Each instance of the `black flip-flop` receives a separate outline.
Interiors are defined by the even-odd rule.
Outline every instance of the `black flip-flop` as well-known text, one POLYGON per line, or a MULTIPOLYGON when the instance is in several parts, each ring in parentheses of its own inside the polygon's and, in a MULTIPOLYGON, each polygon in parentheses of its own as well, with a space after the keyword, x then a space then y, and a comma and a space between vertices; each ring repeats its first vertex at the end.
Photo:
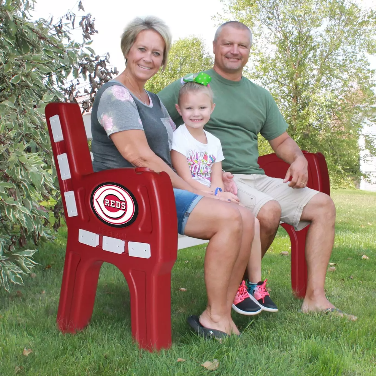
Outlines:
POLYGON ((190 326, 196 334, 202 336, 206 339, 215 339, 220 340, 229 336, 227 333, 214 329, 207 328, 202 325, 199 321, 199 317, 194 315, 193 315, 189 317, 188 317, 187 321, 190 326))

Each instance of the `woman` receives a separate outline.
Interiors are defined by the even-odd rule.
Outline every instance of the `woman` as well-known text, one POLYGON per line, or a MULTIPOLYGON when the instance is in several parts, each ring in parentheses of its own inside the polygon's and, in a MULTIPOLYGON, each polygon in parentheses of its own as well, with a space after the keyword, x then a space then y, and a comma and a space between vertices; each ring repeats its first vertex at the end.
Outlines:
POLYGON ((209 240, 205 258, 205 280, 209 304, 200 317, 192 316, 187 321, 197 333, 209 337, 221 338, 231 334, 240 334, 231 317, 231 307, 248 260, 253 238, 254 218, 251 212, 233 203, 221 201, 212 195, 193 188, 176 174, 171 167, 170 150, 174 125, 165 108, 156 95, 146 91, 143 85, 162 67, 166 66, 171 40, 169 29, 162 21, 154 17, 146 17, 145 19, 137 18, 126 27, 121 39, 121 48, 126 61, 126 68, 120 75, 102 87, 95 98, 92 114, 92 128, 93 138, 92 145, 94 171, 125 167, 146 167, 158 172, 165 171, 170 177, 174 190, 178 219, 178 233, 209 240))

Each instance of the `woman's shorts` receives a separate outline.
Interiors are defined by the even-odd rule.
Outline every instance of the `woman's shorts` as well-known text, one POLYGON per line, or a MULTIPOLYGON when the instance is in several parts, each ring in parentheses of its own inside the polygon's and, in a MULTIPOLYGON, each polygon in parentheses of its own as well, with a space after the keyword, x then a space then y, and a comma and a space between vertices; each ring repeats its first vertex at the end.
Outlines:
POLYGON ((203 197, 203 196, 198 195, 191 192, 179 189, 173 189, 174 192, 178 223, 178 233, 184 235, 185 227, 189 216, 197 204, 203 197))

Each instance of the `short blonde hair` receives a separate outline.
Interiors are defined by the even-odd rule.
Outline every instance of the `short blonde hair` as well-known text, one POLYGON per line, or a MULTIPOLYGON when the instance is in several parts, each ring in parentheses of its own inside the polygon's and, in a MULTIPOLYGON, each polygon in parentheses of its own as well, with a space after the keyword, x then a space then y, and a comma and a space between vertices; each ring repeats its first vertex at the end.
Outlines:
POLYGON ((202 92, 207 95, 210 99, 213 104, 214 102, 214 97, 212 89, 208 86, 203 85, 195 82, 186 82, 180 89, 178 99, 178 103, 180 106, 181 102, 181 97, 187 93, 192 92, 202 92))
POLYGON ((152 30, 160 34, 165 43, 165 48, 164 48, 162 65, 164 70, 166 67, 168 54, 171 47, 171 43, 172 37, 168 26, 160 19, 156 17, 152 16, 148 16, 144 18, 137 17, 127 25, 121 37, 121 48, 124 58, 128 54, 138 35, 141 31, 148 30, 152 30))

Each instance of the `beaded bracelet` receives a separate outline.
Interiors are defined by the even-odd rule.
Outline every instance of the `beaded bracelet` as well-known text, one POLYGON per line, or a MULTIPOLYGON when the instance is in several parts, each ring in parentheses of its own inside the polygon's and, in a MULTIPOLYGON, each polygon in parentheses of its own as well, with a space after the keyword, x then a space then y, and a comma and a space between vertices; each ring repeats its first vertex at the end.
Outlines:
POLYGON ((217 192, 222 192, 222 189, 219 187, 218 186, 215 190, 215 196, 219 193, 217 192))

